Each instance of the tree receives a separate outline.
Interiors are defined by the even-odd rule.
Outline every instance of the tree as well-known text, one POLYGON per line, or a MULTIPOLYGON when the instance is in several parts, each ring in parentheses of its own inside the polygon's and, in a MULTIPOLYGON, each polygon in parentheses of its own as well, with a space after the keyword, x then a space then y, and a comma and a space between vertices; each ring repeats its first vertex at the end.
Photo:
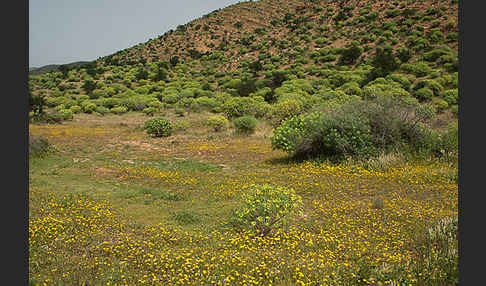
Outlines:
POLYGON ((173 66, 171 67, 175 67, 179 62, 179 58, 178 56, 174 56, 170 58, 170 64, 173 66))
POLYGON ((96 89, 96 84, 91 80, 86 80, 82 86, 80 87, 89 95, 91 95, 94 89, 96 89))
POLYGON ((68 75, 69 70, 70 70, 68 66, 66 65, 60 65, 59 67, 59 71, 61 72, 64 79, 66 79, 68 75))
POLYGON ((46 104, 44 96, 42 94, 36 95, 35 95, 30 92, 29 93, 29 111, 33 112, 35 116, 40 116, 44 114, 44 107, 46 104))
POLYGON ((400 64, 397 60, 396 56, 395 56, 391 47, 388 46, 384 48, 380 47, 377 48, 374 56, 372 60, 372 64, 374 67, 368 75, 368 81, 371 81, 379 77, 384 77, 386 76, 398 68, 400 64))

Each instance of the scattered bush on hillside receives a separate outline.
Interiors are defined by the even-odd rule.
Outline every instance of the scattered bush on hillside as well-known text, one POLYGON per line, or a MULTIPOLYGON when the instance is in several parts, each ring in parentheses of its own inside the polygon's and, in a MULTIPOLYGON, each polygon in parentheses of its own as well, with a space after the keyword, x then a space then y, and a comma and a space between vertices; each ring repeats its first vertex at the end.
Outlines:
POLYGON ((441 97, 450 105, 454 105, 458 103, 458 89, 450 89, 448 90, 444 90, 446 91, 442 92, 441 97))
POLYGON ((423 87, 415 91, 415 97, 422 101, 425 101, 430 99, 433 97, 434 93, 431 89, 427 87, 423 87))
POLYGON ((414 63, 406 63, 401 65, 400 68, 404 72, 412 74, 418 77, 423 77, 431 73, 432 71, 431 67, 426 63, 424 62, 416 62, 414 63))
POLYGON ((255 132, 258 121, 255 117, 246 115, 248 116, 242 116, 235 119, 234 119, 233 123, 235 127, 237 132, 241 134, 251 134, 255 132))
POLYGON ((160 117, 158 118, 152 118, 145 122, 144 126, 144 130, 146 130, 147 134, 151 135, 155 137, 167 137, 171 135, 173 130, 172 123, 168 120, 164 118, 160 117))
POLYGON ((303 215, 303 205, 302 198, 296 194, 294 190, 268 184, 259 185, 253 184, 241 190, 242 196, 241 206, 233 211, 233 214, 230 220, 230 224, 236 228, 245 229, 254 229, 259 235, 264 236, 270 234, 272 230, 284 225, 288 222, 290 215, 303 215))
POLYGON ((341 56, 339 59, 339 64, 350 65, 350 64, 354 64, 356 61, 361 55, 364 49, 356 45, 352 45, 351 47, 343 49, 341 52, 341 56))
POLYGON ((59 114, 62 116, 63 120, 72 120, 74 116, 74 113, 69 109, 61 109, 60 111, 59 109, 59 114))
POLYGON ((216 132, 222 131, 228 128, 229 126, 229 122, 227 118, 221 115, 215 115, 208 118, 207 117, 206 123, 210 128, 216 132))

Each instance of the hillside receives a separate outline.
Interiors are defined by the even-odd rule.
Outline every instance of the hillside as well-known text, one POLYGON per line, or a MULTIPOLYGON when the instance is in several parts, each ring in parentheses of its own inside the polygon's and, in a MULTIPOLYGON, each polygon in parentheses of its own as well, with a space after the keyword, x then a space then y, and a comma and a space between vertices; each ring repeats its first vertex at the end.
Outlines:
POLYGON ((89 66, 59 73, 49 73, 40 77, 30 76, 31 94, 46 96, 48 106, 73 112, 122 113, 132 110, 146 110, 151 114, 165 108, 208 109, 216 113, 225 112, 229 117, 246 113, 231 114, 223 105, 236 98, 244 98, 251 115, 280 122, 283 118, 303 112, 309 107, 332 98, 351 95, 367 98, 380 94, 397 94, 414 97, 423 103, 433 103, 438 113, 458 113, 458 48, 457 1, 332 1, 265 0, 254 2, 242 2, 212 12, 144 43, 98 59, 89 66), (294 112, 277 115, 275 104, 292 100, 294 112))
POLYGON ((166 33, 158 38, 103 58, 104 62, 120 64, 139 62, 155 62, 175 56, 183 58, 197 58, 201 55, 222 52, 222 57, 231 58, 223 64, 216 66, 216 70, 234 70, 244 59, 253 60, 258 59, 268 61, 274 56, 280 56, 281 68, 293 63, 301 56, 311 57, 313 51, 317 51, 323 48, 337 48, 344 47, 356 40, 365 50, 365 55, 369 55, 376 45, 389 44, 395 49, 399 47, 415 48, 415 52, 419 53, 437 44, 444 44, 457 52, 457 39, 451 33, 458 33, 457 18, 457 2, 450 1, 298 1, 267 0, 255 2, 242 2, 211 13, 166 33))

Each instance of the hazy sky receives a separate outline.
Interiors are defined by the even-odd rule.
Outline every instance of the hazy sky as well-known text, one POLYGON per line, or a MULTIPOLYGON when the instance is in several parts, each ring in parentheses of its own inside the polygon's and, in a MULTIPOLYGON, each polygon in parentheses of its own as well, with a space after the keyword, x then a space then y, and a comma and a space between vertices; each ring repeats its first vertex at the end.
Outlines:
POLYGON ((29 67, 38 67, 49 64, 63 64, 78 61, 91 61, 157 37, 169 30, 216 10, 242 1, 238 0, 81 0, 29 0, 29 67))

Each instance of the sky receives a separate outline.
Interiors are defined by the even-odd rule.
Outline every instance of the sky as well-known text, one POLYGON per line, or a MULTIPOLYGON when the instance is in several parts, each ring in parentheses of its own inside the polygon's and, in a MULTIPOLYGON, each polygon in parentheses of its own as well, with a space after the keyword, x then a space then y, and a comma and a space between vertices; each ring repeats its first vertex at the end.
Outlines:
POLYGON ((99 58, 153 39, 178 26, 189 22, 213 11, 243 1, 240 0, 82 0, 29 0, 29 67, 39 67, 51 64, 65 64, 78 61, 91 61, 99 58))

